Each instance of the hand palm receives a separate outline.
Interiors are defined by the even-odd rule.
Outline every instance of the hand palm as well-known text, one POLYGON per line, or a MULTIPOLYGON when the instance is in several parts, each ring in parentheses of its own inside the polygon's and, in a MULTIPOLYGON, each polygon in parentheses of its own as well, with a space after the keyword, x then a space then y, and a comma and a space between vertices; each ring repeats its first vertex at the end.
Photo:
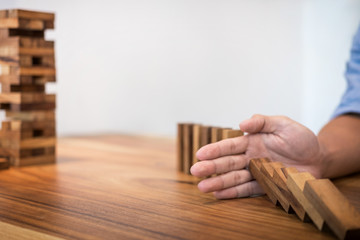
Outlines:
POLYGON ((224 140, 217 143, 208 145, 199 150, 197 155, 200 161, 193 166, 191 170, 192 174, 199 177, 202 177, 220 173, 221 175, 201 181, 198 186, 201 191, 206 192, 214 191, 217 198, 224 198, 243 197, 263 192, 260 187, 252 178, 251 174, 246 168, 251 158, 267 157, 274 161, 279 161, 288 166, 295 166, 301 171, 308 171, 317 177, 321 174, 317 172, 317 168, 320 150, 317 138, 311 131, 302 125, 291 120, 285 117, 268 117, 257 115, 252 118, 241 123, 240 128, 249 133, 242 137, 224 140))

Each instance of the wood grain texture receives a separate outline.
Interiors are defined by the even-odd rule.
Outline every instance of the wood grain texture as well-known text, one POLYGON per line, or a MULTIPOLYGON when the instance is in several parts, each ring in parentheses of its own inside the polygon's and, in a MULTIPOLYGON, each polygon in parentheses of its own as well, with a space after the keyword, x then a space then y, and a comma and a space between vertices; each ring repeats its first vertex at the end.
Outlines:
POLYGON ((259 158, 257 159, 251 159, 249 165, 249 169, 251 173, 260 185, 267 195, 273 204, 276 205, 278 204, 278 200, 276 195, 274 194, 273 189, 277 187, 275 185, 261 170, 263 162, 264 163, 269 163, 270 161, 269 159, 265 158, 259 158))
POLYGON ((305 184, 306 181, 315 179, 310 173, 306 172, 299 173, 294 171, 290 172, 287 169, 288 175, 287 181, 286 183, 289 189, 298 200, 314 223, 316 227, 320 230, 322 230, 324 225, 324 221, 323 217, 322 217, 314 206, 305 196, 303 192, 305 184))
POLYGON ((190 124, 184 124, 183 127, 183 172, 187 174, 190 174, 190 168, 192 163, 193 151, 193 124, 189 123, 190 124))
POLYGON ((288 201, 291 207, 294 211, 301 221, 309 221, 310 219, 308 218, 306 213, 303 207, 299 202, 298 200, 288 188, 286 184, 287 180, 282 170, 283 166, 278 166, 277 167, 275 163, 272 163, 274 168, 273 175, 273 180, 275 184, 276 184, 280 191, 288 201))
POLYGON ((335 186, 329 179, 315 179, 311 180, 307 180, 305 184, 304 190, 304 194, 310 203, 311 202, 318 211, 323 218, 326 224, 332 229, 339 239, 360 239, 360 213, 350 203, 346 198, 335 186))
POLYGON ((183 153, 184 149, 183 144, 184 140, 183 139, 183 128, 184 128, 182 123, 178 123, 177 126, 177 170, 181 172, 183 171, 184 157, 183 153))
POLYGON ((192 138, 193 136, 192 143, 193 144, 192 151, 192 161, 191 165, 195 164, 198 160, 196 156, 197 151, 200 149, 201 145, 201 125, 199 124, 194 124, 193 127, 193 131, 192 138))
MULTIPOLYGON (((13 235, 14 239, 30 239, 28 231, 66 239, 237 239, 261 240, 268 239, 306 239, 322 240, 336 239, 329 233, 321 233, 313 225, 299 221, 295 215, 289 215, 268 201, 267 197, 245 198, 222 201, 214 199, 213 194, 203 194, 197 188, 197 180, 176 170, 176 140, 150 137, 109 135, 105 136, 66 138, 59 138, 58 143, 58 164, 8 169, 0 172, 0 234, 16 229, 13 235)), ((342 179, 341 185, 345 187, 349 193, 359 191, 360 175, 342 179)), ((360 202, 360 199, 352 199, 353 202, 360 202)), ((31 239, 42 239, 36 236, 31 239)))

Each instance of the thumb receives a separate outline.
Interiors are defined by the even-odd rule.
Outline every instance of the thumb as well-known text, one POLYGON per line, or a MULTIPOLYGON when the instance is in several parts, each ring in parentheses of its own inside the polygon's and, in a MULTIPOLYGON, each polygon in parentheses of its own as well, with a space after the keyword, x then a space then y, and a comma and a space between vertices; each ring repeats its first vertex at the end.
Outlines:
POLYGON ((240 123, 240 129, 245 132, 250 133, 273 133, 277 130, 279 126, 281 121, 279 121, 278 117, 274 117, 257 114, 253 115, 250 119, 244 120, 244 121, 240 123))

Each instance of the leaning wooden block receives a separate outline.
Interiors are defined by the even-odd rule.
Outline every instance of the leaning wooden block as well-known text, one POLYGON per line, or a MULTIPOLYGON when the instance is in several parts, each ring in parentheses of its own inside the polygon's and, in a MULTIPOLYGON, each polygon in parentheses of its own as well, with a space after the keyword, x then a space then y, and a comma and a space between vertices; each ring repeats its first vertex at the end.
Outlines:
MULTIPOLYGON (((284 196, 288 201, 289 202, 291 207, 299 218, 300 220, 305 222, 309 220, 305 211, 305 210, 298 200, 292 193, 288 188, 286 182, 287 180, 282 170, 283 167, 274 166, 273 179, 273 180, 284 196)), ((276 165, 273 163, 272 163, 272 164, 276 165)))
POLYGON ((286 197, 280 190, 273 180, 274 172, 274 168, 279 168, 283 167, 282 163, 280 162, 274 162, 270 163, 263 163, 260 170, 264 175, 267 182, 271 190, 271 191, 279 202, 280 204, 287 213, 291 212, 290 202, 289 201, 286 197))
POLYGON ((273 191, 273 188, 276 188, 275 184, 270 181, 261 171, 262 164, 270 162, 270 160, 266 158, 259 158, 255 159, 251 159, 249 163, 249 171, 250 171, 252 175, 260 185, 274 205, 277 205, 278 201, 273 191))
POLYGON ((304 190, 304 194, 308 201, 312 203, 319 212, 324 219, 326 223, 332 230, 339 239, 360 239, 360 214, 353 205, 352 206, 345 196, 339 191, 329 179, 315 179, 313 180, 307 180, 305 184, 304 190))
POLYGON ((288 175, 286 185, 303 207, 308 215, 319 230, 322 230, 324 225, 324 220, 312 203, 306 198, 303 192, 305 185, 306 181, 315 179, 310 173, 306 172, 288 172, 288 170, 287 169, 288 175))

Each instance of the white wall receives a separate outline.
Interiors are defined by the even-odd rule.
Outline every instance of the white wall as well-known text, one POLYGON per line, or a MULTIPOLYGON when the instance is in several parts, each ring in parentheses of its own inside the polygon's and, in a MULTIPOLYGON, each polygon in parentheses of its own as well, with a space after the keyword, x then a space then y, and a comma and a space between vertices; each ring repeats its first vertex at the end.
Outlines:
MULTIPOLYGON (((319 95, 318 89, 329 75, 340 85, 343 80, 339 71, 343 72, 344 59, 347 55, 352 27, 356 25, 359 12, 351 8, 358 6, 355 0, 333 1, 334 7, 330 9, 328 1, 250 0, 237 1, 173 0, 86 1, 82 0, 72 1, 18 0, 14 2, 9 0, 0 2, 0 8, 16 7, 56 12, 56 30, 47 36, 56 40, 58 83, 48 88, 58 93, 58 131, 60 135, 111 132, 122 132, 140 134, 173 135, 177 121, 193 121, 207 124, 236 127, 239 122, 255 113, 288 115, 296 120, 307 124, 315 131, 327 120, 337 101, 318 106, 312 103, 319 95), (341 67, 334 68, 338 61, 324 62, 332 67, 324 69, 328 72, 322 73, 322 67, 313 67, 315 63, 322 63, 328 56, 321 41, 317 42, 318 37, 327 41, 330 46, 344 46, 336 50, 334 58, 341 56, 341 67), (332 19, 333 10, 341 8, 340 22, 330 21, 338 25, 323 34, 316 29, 328 26, 326 19, 332 19), (345 25, 346 33, 343 37, 327 38, 328 34, 343 30, 345 25), (312 25, 312 21, 323 16, 325 20, 312 25), (324 78, 313 86, 317 76, 324 78), (324 110, 317 112, 317 106, 324 110)), ((332 91, 340 91, 336 84, 325 91, 319 91, 328 99, 332 91)))
POLYGON ((302 98, 302 118, 305 125, 309 126, 316 132, 328 121, 332 114, 346 88, 346 84, 344 76, 345 68, 345 64, 349 57, 352 40, 356 30, 360 23, 360 1, 356 0, 306 0, 304 6, 303 29, 303 41, 304 57, 303 68, 304 94, 302 98))

